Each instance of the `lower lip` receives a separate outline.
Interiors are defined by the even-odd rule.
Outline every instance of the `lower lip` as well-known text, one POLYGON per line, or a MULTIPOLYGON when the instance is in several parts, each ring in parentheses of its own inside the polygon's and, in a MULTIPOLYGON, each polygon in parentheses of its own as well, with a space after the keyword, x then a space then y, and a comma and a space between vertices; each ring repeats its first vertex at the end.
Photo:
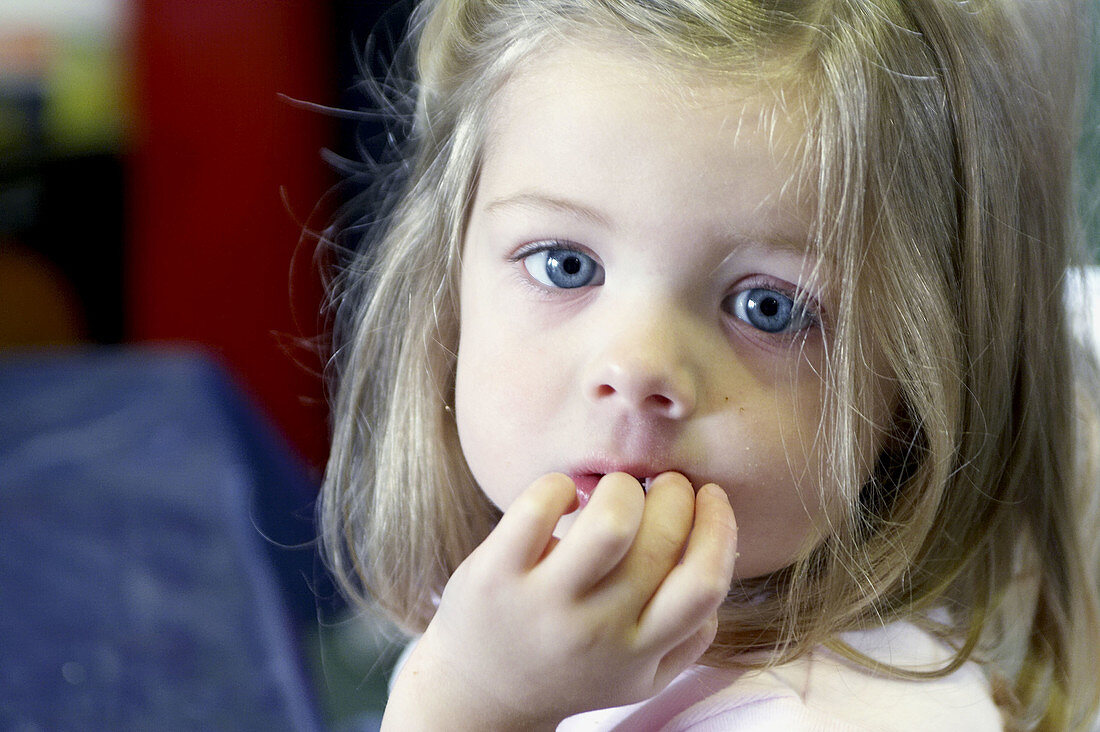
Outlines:
MULTIPOLYGON (((578 503, 577 510, 585 507, 588 503, 599 482, 605 474, 587 473, 586 474, 574 475, 571 476, 575 486, 577 503, 578 503)), ((648 480, 643 481, 643 489, 648 491, 648 480)))
POLYGON ((599 481, 603 476, 599 474, 584 474, 571 476, 575 485, 578 510, 585 507, 588 503, 599 481))

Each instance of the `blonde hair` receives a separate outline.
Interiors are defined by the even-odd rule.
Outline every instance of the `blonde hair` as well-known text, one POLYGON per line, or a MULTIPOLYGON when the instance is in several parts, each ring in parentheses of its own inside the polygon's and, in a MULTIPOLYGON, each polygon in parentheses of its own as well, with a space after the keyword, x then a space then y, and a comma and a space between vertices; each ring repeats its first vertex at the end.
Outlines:
POLYGON ((852 500, 823 543, 774 575, 740 583, 720 611, 720 629, 704 662, 737 665, 747 650, 768 649, 777 663, 824 643, 872 667, 876 664, 835 640, 838 633, 903 618, 918 620, 957 648, 942 676, 972 657, 984 661, 1010 728, 1085 728, 1098 700, 1091 664, 1100 648, 1092 497, 1096 494, 1097 381, 1091 359, 1068 333, 1064 282, 1081 260, 1071 201, 1071 170, 1083 8, 1079 3, 986 0, 436 0, 420 4, 409 26, 416 46, 415 105, 403 186, 389 215, 373 228, 372 241, 345 265, 334 287, 337 329, 334 441, 318 512, 331 568, 349 597, 380 607, 408 631, 423 630, 452 571, 489 532, 500 514, 478 489, 461 455, 451 406, 459 323, 457 282, 465 222, 493 97, 520 63, 560 37, 634 40, 672 68, 791 89, 805 106, 806 134, 800 153, 803 182, 816 196, 815 251, 838 302, 830 345, 824 436, 831 460, 827 482, 852 500), (868 421, 872 352, 887 364, 900 398, 871 477, 859 449, 879 427, 868 421))

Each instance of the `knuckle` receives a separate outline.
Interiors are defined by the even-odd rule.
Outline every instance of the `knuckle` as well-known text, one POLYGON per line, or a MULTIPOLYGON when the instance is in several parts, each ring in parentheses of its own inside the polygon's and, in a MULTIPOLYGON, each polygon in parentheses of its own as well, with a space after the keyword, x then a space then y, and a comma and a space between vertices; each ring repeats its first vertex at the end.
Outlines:
POLYGON ((697 583, 697 594, 701 606, 715 607, 722 603, 728 595, 730 584, 729 578, 718 572, 708 572, 700 577, 697 583))
POLYGON ((462 585, 477 594, 490 595, 501 586, 501 574, 490 556, 479 548, 460 564, 451 577, 451 581, 462 585))
POLYGON ((590 653, 606 638, 602 628, 592 624, 580 624, 564 622, 555 625, 549 635, 553 647, 557 648, 558 652, 569 658, 573 658, 590 653))
POLYGON ((528 519, 537 518, 545 509, 545 501, 541 493, 534 491, 525 491, 516 498, 508 509, 509 513, 528 519))
POLYGON ((704 622, 700 627, 692 641, 692 655, 701 655, 713 642, 717 635, 718 627, 718 623, 716 615, 712 613, 704 622))
POLYGON ((491 586, 493 583, 489 581, 490 574, 485 565, 488 563, 475 561, 476 562, 464 562, 456 571, 452 577, 452 581, 459 582, 475 592, 481 593, 491 586))
POLYGON ((678 537, 669 532, 655 532, 647 537, 644 545, 637 546, 638 560, 648 565, 672 565, 681 554, 683 543, 678 537))
POLYGON ((663 557, 671 557, 678 558, 683 550, 686 537, 681 533, 672 528, 667 527, 655 532, 652 538, 653 548, 654 552, 663 557))
POLYGON ((699 622, 691 636, 685 641, 681 647, 689 657, 696 658, 704 652, 714 641, 719 627, 716 613, 711 612, 699 622))

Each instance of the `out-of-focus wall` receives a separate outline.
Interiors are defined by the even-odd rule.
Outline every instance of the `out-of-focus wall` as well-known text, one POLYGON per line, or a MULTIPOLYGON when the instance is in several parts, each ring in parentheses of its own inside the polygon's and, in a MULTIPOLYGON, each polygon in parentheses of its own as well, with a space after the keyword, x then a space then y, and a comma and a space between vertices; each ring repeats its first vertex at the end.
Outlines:
POLYGON ((332 57, 332 3, 324 0, 0 0, 0 348, 166 341, 193 343, 224 361, 314 467, 322 465, 328 448, 321 376, 320 275, 313 259, 315 241, 303 236, 303 223, 323 227, 326 213, 313 210, 335 179, 319 153, 335 139, 335 118, 291 103, 288 98, 330 105, 338 85, 332 57))
POLYGON ((312 349, 319 332, 320 282, 313 259, 314 242, 301 231, 331 180, 318 152, 330 143, 332 119, 289 103, 287 98, 327 104, 334 81, 329 63, 327 3, 310 0, 136 0, 133 13, 134 129, 127 184, 129 242, 127 304, 128 333, 135 340, 184 340, 198 342, 222 355, 314 466, 322 465, 327 448, 327 428, 320 377, 321 360, 312 349))

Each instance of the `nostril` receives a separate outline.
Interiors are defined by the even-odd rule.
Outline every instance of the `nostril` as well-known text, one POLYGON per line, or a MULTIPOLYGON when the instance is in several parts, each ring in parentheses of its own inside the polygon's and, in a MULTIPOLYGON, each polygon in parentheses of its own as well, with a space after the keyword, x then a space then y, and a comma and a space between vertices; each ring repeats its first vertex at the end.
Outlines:
POLYGON ((669 398, 660 394, 653 394, 646 397, 646 402, 651 406, 663 410, 667 410, 672 407, 673 401, 669 398))
POLYGON ((583 390, 585 398, 595 404, 621 410, 636 411, 640 415, 665 419, 681 419, 693 412, 695 404, 695 384, 691 374, 676 370, 675 365, 665 366, 659 363, 655 365, 636 360, 628 362, 626 367, 616 363, 601 364, 602 368, 584 379, 583 390))

